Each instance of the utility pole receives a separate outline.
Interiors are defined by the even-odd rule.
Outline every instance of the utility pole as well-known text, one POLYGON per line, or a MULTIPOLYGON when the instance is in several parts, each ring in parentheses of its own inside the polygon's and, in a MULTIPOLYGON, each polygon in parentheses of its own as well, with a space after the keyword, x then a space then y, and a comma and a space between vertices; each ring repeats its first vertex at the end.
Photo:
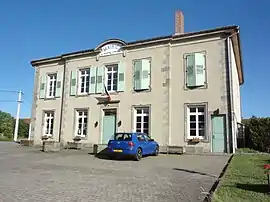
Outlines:
POLYGON ((31 138, 31 119, 30 121, 28 135, 28 140, 32 139, 31 138))
POLYGON ((20 107, 22 100, 21 101, 22 97, 22 91, 19 91, 17 105, 17 109, 16 120, 14 134, 14 140, 16 143, 18 135, 19 119, 20 111, 20 107))

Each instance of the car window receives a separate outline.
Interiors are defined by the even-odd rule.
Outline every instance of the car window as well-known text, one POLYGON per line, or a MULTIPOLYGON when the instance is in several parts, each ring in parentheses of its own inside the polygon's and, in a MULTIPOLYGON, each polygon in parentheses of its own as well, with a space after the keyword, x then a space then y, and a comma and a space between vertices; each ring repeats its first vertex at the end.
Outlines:
POLYGON ((137 137, 138 141, 145 141, 144 135, 142 134, 137 134, 137 137))
POLYGON ((144 137, 146 141, 150 141, 150 137, 148 135, 144 134, 144 137))
POLYGON ((132 134, 130 133, 116 133, 114 137, 114 140, 121 141, 131 141, 132 139, 132 134))

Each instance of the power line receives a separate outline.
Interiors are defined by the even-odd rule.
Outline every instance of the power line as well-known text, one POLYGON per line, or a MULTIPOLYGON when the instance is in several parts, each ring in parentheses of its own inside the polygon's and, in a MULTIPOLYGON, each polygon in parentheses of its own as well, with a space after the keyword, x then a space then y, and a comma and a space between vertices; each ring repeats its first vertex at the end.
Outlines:
POLYGON ((19 93, 19 91, 9 90, 0 90, 0 92, 7 93, 19 93))
POLYGON ((0 100, 0 103, 10 103, 17 102, 19 101, 9 100, 0 100))

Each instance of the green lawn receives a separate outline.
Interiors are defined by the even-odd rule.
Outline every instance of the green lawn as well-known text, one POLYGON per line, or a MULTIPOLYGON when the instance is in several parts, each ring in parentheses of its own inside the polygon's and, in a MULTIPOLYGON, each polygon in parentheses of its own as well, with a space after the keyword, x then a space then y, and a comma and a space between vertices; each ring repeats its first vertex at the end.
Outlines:
POLYGON ((267 194, 268 187, 267 186, 267 177, 264 173, 263 166, 265 164, 270 164, 270 155, 235 155, 232 160, 228 168, 221 181, 219 189, 214 193, 213 198, 213 202, 249 202, 270 201, 270 194, 267 194))

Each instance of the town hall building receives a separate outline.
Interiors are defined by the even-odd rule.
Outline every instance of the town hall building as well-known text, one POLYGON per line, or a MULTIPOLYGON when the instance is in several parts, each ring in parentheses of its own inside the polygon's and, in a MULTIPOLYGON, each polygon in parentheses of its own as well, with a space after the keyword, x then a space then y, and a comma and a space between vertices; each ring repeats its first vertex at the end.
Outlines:
POLYGON ((155 139, 164 149, 176 146, 185 148, 186 152, 227 153, 234 152, 236 146, 237 124, 241 122, 241 110, 240 87, 244 82, 239 30, 239 26, 229 26, 194 32, 184 33, 183 12, 176 12, 175 21, 175 34, 130 42, 119 39, 112 39, 106 40, 92 49, 68 53, 53 57, 30 61, 35 70, 35 76, 30 137, 36 145, 41 145, 44 137, 60 142, 63 147, 77 138, 83 144, 90 147, 95 144, 106 144, 115 132, 143 132, 155 139))

